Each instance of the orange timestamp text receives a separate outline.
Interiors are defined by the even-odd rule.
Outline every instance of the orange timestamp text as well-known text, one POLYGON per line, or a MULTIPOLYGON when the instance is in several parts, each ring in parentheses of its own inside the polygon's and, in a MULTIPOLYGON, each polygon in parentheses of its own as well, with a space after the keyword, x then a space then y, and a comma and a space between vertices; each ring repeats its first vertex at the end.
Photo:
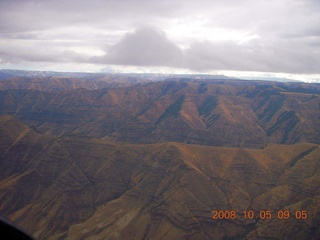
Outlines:
POLYGON ((298 210, 294 211, 284 210, 280 210, 273 212, 270 210, 252 211, 254 210, 246 210, 241 213, 238 213, 234 210, 213 210, 212 213, 213 214, 212 219, 216 220, 229 219, 233 220, 238 218, 243 219, 272 219, 272 218, 288 220, 289 219, 295 219, 300 220, 300 219, 304 220, 308 218, 308 215, 306 210, 298 210))

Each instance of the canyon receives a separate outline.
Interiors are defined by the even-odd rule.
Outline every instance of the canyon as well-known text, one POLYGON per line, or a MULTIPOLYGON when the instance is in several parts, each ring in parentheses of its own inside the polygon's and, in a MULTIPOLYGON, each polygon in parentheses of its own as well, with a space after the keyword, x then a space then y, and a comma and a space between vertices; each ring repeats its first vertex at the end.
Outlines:
POLYGON ((173 76, 157 78, 118 76, 93 75, 51 74, 40 72, 25 76, 20 73, 13 76, 6 74, 0 82, 0 213, 38 239, 267 239, 320 239, 320 210, 320 85, 297 82, 248 81, 224 78, 173 76), (213 219, 214 211, 233 211, 237 214, 234 219, 229 218, 213 219), (290 219, 280 219, 278 212, 290 210, 290 219), (243 211, 253 211, 256 215, 252 219, 244 217, 243 211), (269 210, 273 218, 267 219, 258 214, 269 210), (297 214, 303 211, 308 215, 303 219, 297 214))

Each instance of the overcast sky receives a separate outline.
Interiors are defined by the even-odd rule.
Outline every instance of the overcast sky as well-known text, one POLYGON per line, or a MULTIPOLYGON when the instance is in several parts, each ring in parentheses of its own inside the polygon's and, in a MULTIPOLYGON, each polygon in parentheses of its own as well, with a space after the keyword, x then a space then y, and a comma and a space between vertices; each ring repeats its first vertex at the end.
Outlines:
POLYGON ((228 72, 243 75, 260 72, 272 76, 295 76, 313 79, 320 79, 320 0, 185 0, 181 1, 175 0, 103 0, 78 1, 64 0, 0 0, 0 68, 77 71, 158 71, 215 73, 228 72))

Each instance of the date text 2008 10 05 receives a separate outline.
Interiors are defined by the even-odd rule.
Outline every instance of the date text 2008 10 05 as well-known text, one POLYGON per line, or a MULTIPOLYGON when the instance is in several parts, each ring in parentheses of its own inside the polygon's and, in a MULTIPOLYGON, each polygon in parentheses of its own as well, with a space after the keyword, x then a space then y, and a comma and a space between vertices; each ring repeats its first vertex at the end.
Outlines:
POLYGON ((244 211, 240 214, 238 213, 234 210, 213 210, 212 213, 213 214, 212 219, 217 220, 227 219, 231 219, 231 220, 239 218, 240 219, 270 219, 274 218, 287 220, 290 219, 304 220, 308 218, 307 211, 305 210, 298 210, 294 211, 284 210, 280 210, 273 212, 270 210, 263 210, 259 211, 247 210, 244 211))

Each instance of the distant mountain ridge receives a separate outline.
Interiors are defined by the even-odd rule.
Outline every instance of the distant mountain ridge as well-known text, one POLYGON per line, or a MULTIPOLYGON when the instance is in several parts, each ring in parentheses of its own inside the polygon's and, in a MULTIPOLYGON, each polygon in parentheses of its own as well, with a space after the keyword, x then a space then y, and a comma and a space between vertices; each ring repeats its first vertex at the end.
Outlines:
POLYGON ((5 79, 16 77, 28 77, 32 78, 43 77, 69 77, 81 79, 88 79, 103 78, 105 77, 110 78, 111 76, 119 78, 122 77, 128 78, 133 77, 141 80, 144 79, 151 81, 160 81, 165 80, 171 78, 176 78, 199 79, 216 79, 225 80, 229 79, 250 80, 248 81, 254 80, 284 82, 302 82, 304 81, 289 78, 269 76, 269 77, 264 76, 260 77, 254 77, 250 76, 244 77, 232 77, 223 75, 211 74, 185 74, 155 73, 119 73, 103 71, 99 72, 70 72, 48 71, 32 71, 24 70, 4 69, 0 69, 0 80, 5 79))
POLYGON ((35 78, 40 77, 44 78, 49 77, 71 77, 81 79, 88 79, 105 78, 103 77, 111 78, 109 77, 118 78, 124 77, 127 78, 136 78, 141 80, 158 81, 164 80, 170 78, 207 79, 224 79, 222 80, 231 79, 235 79, 235 78, 222 75, 198 74, 175 74, 153 73, 118 73, 98 72, 94 73, 86 72, 70 72, 48 71, 32 71, 20 70, 4 69, 0 69, 0 80, 5 79, 16 77, 24 77, 35 78))
POLYGON ((320 143, 319 133, 320 129, 319 113, 320 105, 320 85, 303 83, 281 83, 256 81, 224 80, 173 79, 163 81, 142 83, 136 81, 132 83, 122 78, 117 82, 104 83, 106 88, 99 88, 99 84, 89 81, 74 79, 38 79, 34 81, 42 81, 40 85, 33 85, 36 90, 32 90, 32 80, 9 80, 16 84, 12 90, 8 85, 3 85, 0 91, 0 114, 14 115, 28 124, 35 127, 40 131, 56 135, 67 134, 100 138, 110 141, 122 141, 134 143, 153 143, 171 141, 204 145, 244 147, 262 147, 269 143, 293 144, 301 142, 320 143), (98 89, 88 90, 82 88, 83 84, 98 89))

